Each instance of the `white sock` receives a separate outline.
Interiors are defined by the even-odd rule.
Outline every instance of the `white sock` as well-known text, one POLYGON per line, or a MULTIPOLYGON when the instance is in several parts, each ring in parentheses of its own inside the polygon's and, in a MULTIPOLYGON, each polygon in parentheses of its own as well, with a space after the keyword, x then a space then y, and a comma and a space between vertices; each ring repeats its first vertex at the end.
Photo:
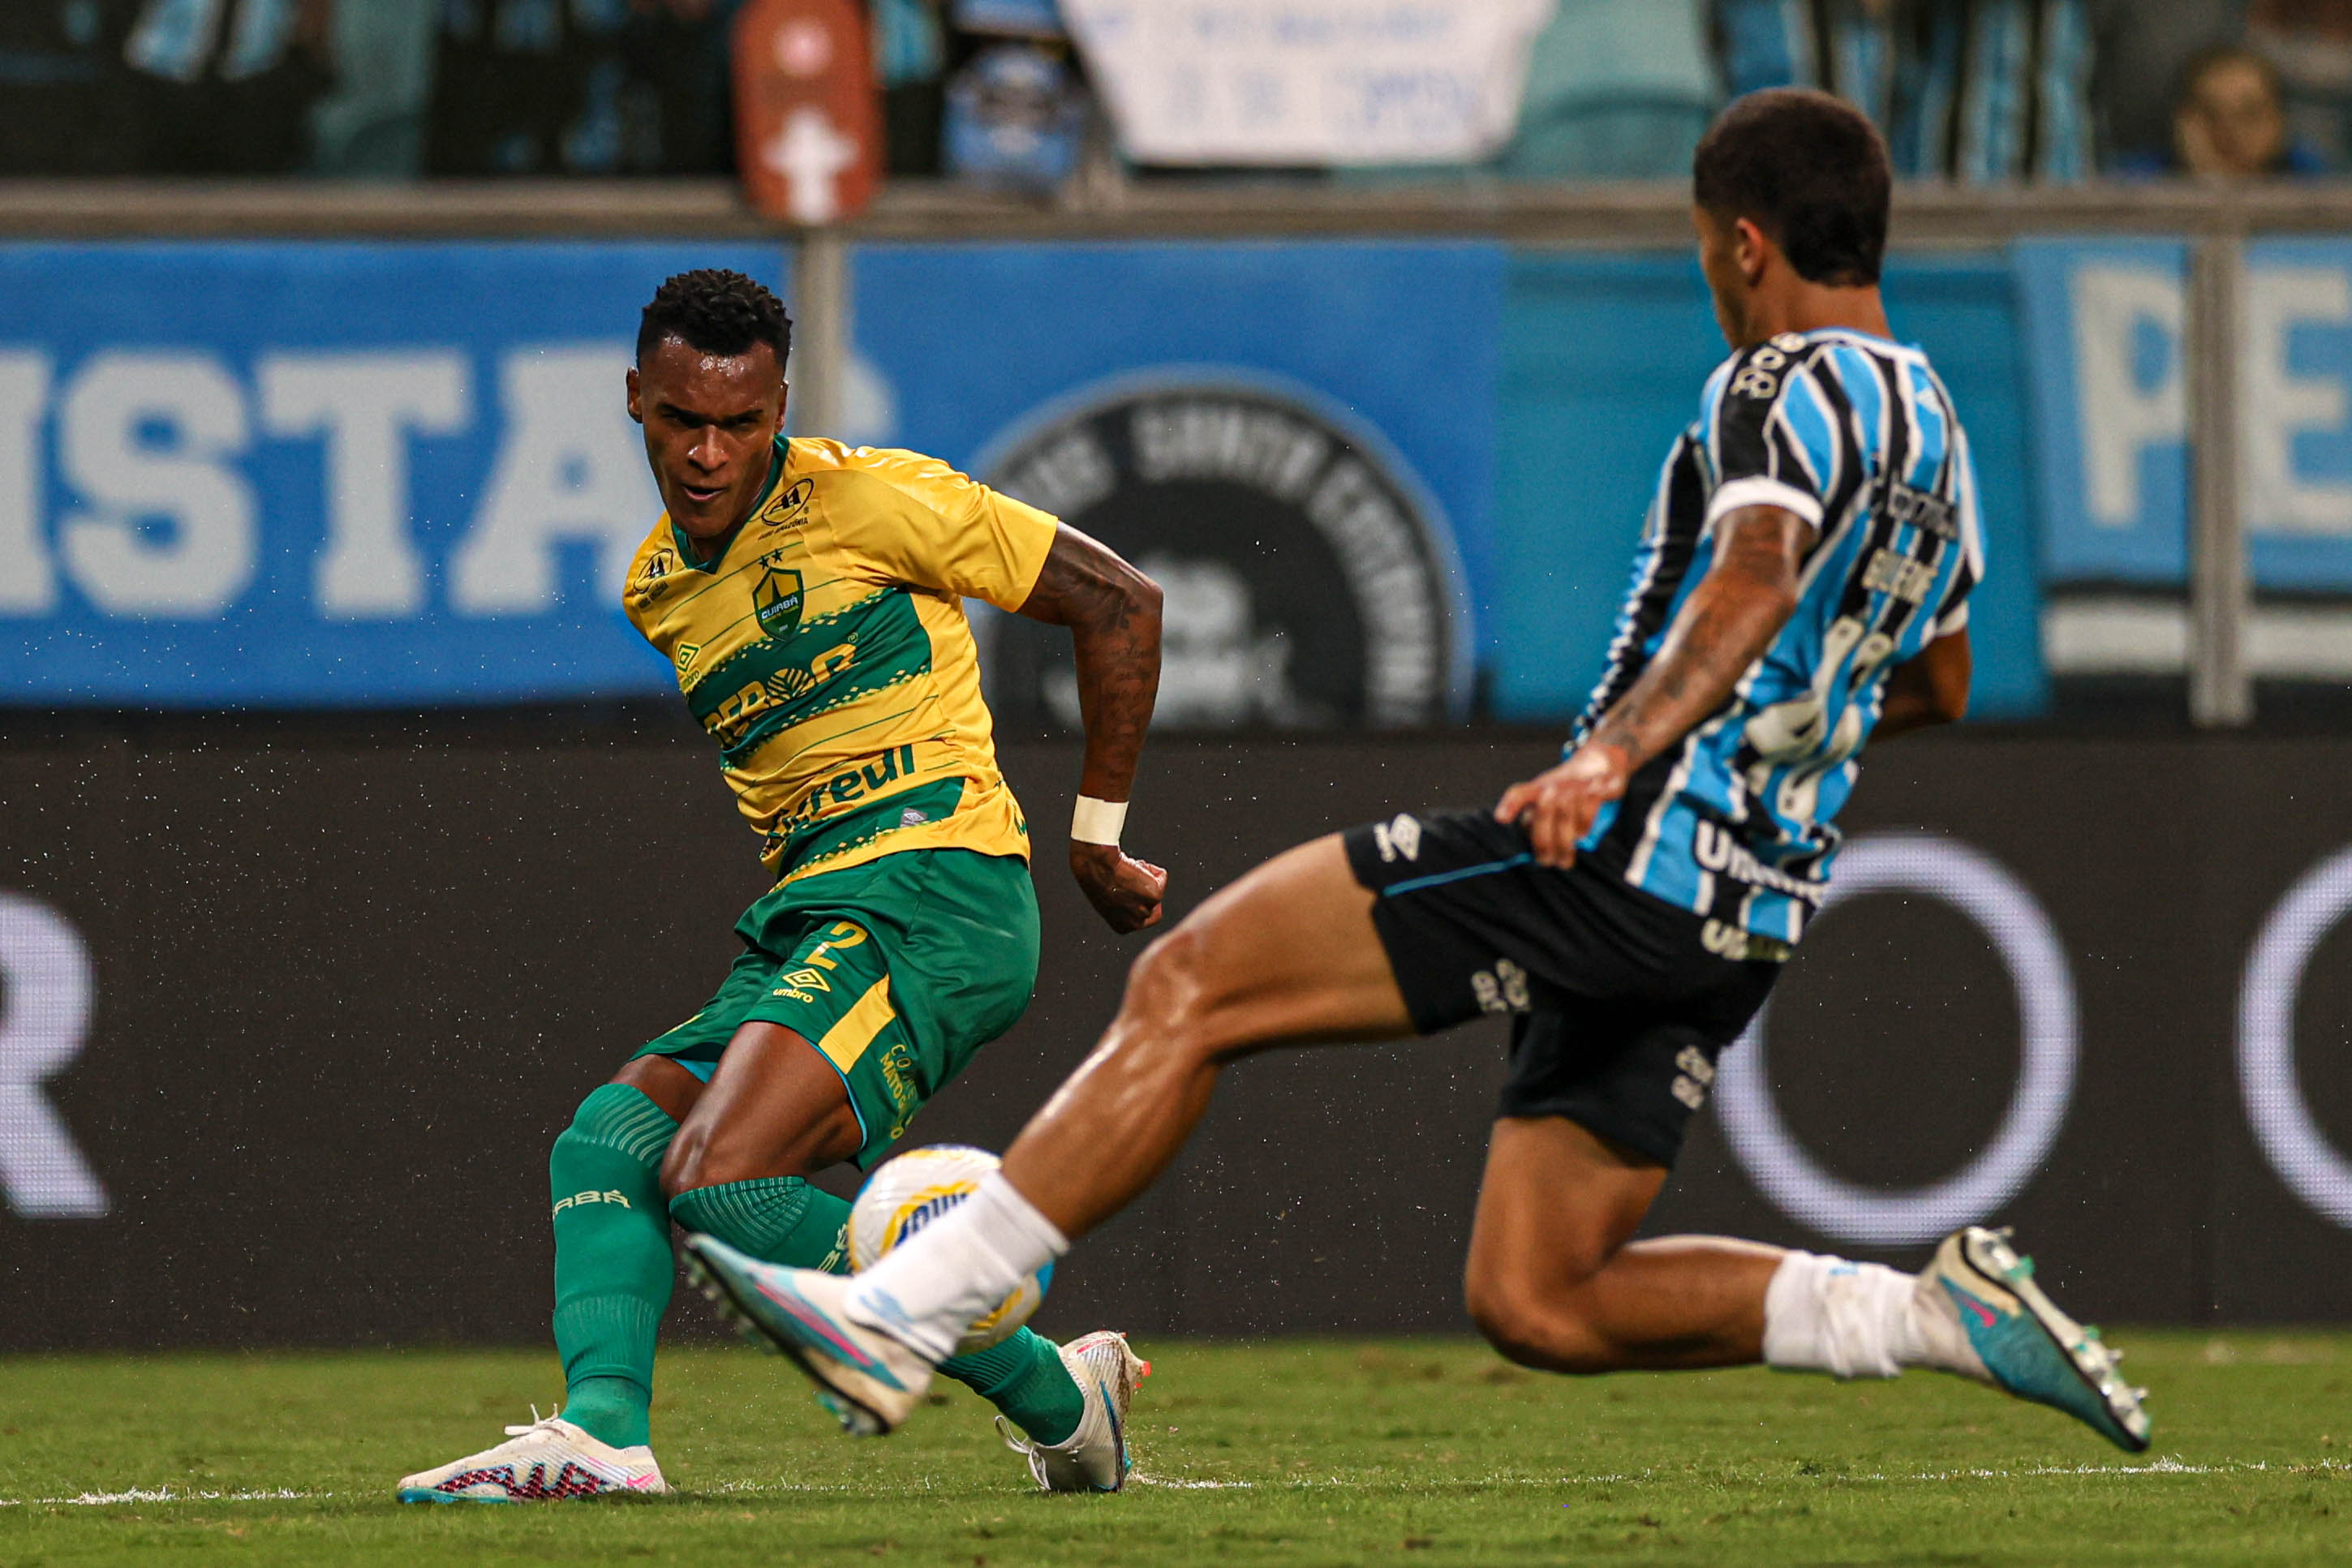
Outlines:
POLYGON ((857 1275, 845 1309, 850 1319, 897 1339, 935 1364, 950 1357, 971 1323, 996 1307, 1024 1279, 1067 1250, 1069 1242, 999 1171, 987 1176, 969 1197, 857 1275))
POLYGON ((1839 1378, 1888 1378, 1927 1359, 1911 1308, 1916 1277, 1879 1264, 1852 1262, 1836 1257, 1790 1251, 1769 1282, 1765 1303, 1764 1355, 1768 1364, 1781 1370, 1825 1371, 1839 1378))

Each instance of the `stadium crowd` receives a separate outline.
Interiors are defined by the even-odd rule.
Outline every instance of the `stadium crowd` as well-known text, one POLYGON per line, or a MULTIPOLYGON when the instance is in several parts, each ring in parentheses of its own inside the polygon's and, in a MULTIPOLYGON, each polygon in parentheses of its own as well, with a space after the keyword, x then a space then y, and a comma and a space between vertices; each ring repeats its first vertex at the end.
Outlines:
MULTIPOLYGON (((1507 177, 1588 179, 1677 177, 1712 112, 1738 93, 1785 82, 1825 86, 1866 109, 1886 130, 1900 174, 1979 183, 2120 175, 2323 173, 2352 163, 2352 0, 1561 0, 1531 52, 1519 129, 1491 166, 1507 177)), ((356 176, 724 173, 734 162, 726 110, 728 25, 743 0, 22 0, 0 9, 0 174, 291 173, 356 176)), ((868 0, 892 172, 1049 184, 1070 168, 1095 117, 1081 60, 1051 0, 868 0)))

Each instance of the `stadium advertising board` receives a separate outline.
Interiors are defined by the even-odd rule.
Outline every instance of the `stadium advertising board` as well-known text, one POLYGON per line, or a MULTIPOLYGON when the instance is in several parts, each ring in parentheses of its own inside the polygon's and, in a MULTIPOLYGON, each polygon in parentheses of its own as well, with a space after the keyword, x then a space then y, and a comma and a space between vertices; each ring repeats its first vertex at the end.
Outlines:
MULTIPOLYGON (((2189 635, 2179 595, 2189 575, 2189 376, 2183 349, 2189 255, 2184 242, 2163 239, 2021 241, 2016 252, 2035 408, 2033 468, 2042 519, 2042 570, 2053 596, 2046 656, 2059 673, 2164 673, 2182 669, 2189 635)), ((2278 237, 2248 244, 2241 291, 2237 363, 2239 494, 2252 576, 2263 600, 2251 622, 2247 653, 2257 674, 2340 679, 2352 670, 2352 241, 2278 237)))
MULTIPOLYGON (((1160 579, 1167 591, 1161 724, 1183 727, 1412 726, 1465 713, 1478 662, 1498 653, 1480 631, 1495 591, 1492 512, 1497 355, 1504 329, 1505 251, 1491 244, 872 246, 856 253, 863 420, 852 437, 929 450, 1099 536, 1160 579)), ((1022 622, 991 619, 992 698, 1004 717, 1076 729, 1066 638, 1033 636, 1022 622)))
MULTIPOLYGON (((662 276, 690 265, 733 266, 775 283, 782 251, 740 246, 349 245, 0 246, 0 696, 17 706, 426 706, 664 693, 672 680, 620 619, 613 584, 660 507, 619 390, 637 310, 662 276)), ((1340 725, 1438 722, 1468 708, 1490 532, 1496 352, 1502 328, 1503 251, 1486 244, 869 246, 856 254, 857 343, 841 437, 927 450, 1055 506, 1171 576, 1169 724, 1340 725)), ((1032 663, 1000 695, 1011 716, 1053 720, 1056 672, 1032 663)))
MULTIPOLYGON (((2180 584, 2188 574, 2188 384, 2181 340, 2188 279, 2187 246, 2171 240, 2059 241, 2024 241, 2017 247, 2041 441, 2037 467, 2045 519, 2044 560, 2052 581, 2180 584)), ((2352 592, 2352 242, 2337 239, 2269 239, 2247 246, 2238 364, 2242 508, 2255 580, 2266 589, 2352 592)))
POLYGON ((413 706, 661 691, 667 671, 629 635, 612 589, 660 506, 621 394, 637 311, 663 276, 693 264, 732 266, 776 282, 781 251, 739 245, 140 245, 0 246, 0 640, 11 702, 131 706, 413 706))
MULTIPOLYGON (((586 737, 453 715, 400 733, 319 718, 11 743, 0 764, 0 1345, 545 1341, 548 1147, 585 1090, 695 1007, 760 879, 694 730, 586 737)), ((2015 1223, 2073 1311, 2141 1322, 2342 1320, 2352 1305, 2352 1061, 2329 1046, 2352 1021, 2352 814, 2342 802, 2352 746, 2338 740, 1992 738, 1947 734, 1873 753, 1837 892, 1748 1044, 1728 1054, 1654 1229, 1717 1231, 1911 1263, 1943 1227, 1981 1218, 2015 1223)), ((1237 1064, 1171 1176, 1065 1262, 1040 1325, 1213 1333, 1460 1328, 1459 1270, 1503 1062, 1499 1030, 1481 1025, 1435 1041, 1277 1053, 1237 1064)), ((1551 755, 1545 737, 1158 742, 1140 781, 1129 841, 1172 870, 1172 915, 1289 842, 1410 806, 1484 800, 1551 755)), ((1002 1148, 1109 1019, 1134 944, 1107 934, 1052 863, 1040 875, 1046 961, 1030 1013, 922 1115, 914 1137, 1002 1148)), ((1007 768, 1034 821, 1066 814, 1077 761, 1067 742, 1010 747, 1007 768)))

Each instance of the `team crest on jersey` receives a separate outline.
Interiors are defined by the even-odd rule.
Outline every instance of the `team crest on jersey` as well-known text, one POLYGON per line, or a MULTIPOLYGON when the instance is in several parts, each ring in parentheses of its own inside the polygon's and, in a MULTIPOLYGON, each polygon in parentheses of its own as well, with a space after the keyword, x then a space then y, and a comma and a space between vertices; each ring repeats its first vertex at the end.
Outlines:
POLYGON ((772 639, 782 639, 795 631, 801 622, 805 600, 802 573, 795 570, 769 565, 753 591, 754 612, 764 635, 772 639))

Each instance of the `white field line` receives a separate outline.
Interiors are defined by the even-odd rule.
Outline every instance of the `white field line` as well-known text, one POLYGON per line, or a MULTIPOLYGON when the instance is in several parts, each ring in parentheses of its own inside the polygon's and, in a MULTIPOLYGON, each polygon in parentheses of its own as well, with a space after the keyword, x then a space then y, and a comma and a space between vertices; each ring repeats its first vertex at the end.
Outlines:
MULTIPOLYGON (((2216 1475, 2267 1472, 2352 1475, 2352 1462, 2325 1459, 2307 1465, 2234 1460, 2193 1465, 2168 1456, 2143 1465, 2038 1466, 2015 1469, 1976 1468, 1895 1475, 1874 1473, 1828 1478, 1882 1482, 1933 1482, 2082 1476, 2149 1477, 2216 1475)), ((25 1506, 115 1506, 132 1503, 247 1502, 329 1500, 336 1493, 283 1489, 187 1491, 163 1488, 29 1499, 0 1499, 0 1508, 25 1506)), ((1445 1484, 1462 1487, 1515 1487, 1534 1488, 1642 1484, 1661 1479, 1654 1469, 1635 1473, 1591 1476, 1495 1476, 1462 1479, 1445 1484)), ((684 1493, 685 1498, 786 1494, 853 1496, 870 1494, 873 1489, 856 1485, 734 1481, 684 1493)), ((1137 1471, 1129 1479, 1139 1486, 1184 1490, 1258 1490, 1262 1483, 1156 1475, 1137 1471)), ((1275 1490, 1371 1490, 1370 1483, 1332 1477, 1263 1483, 1275 1490)), ((927 1479, 918 1490, 931 1490, 927 1479)))
POLYGON ((1252 1490, 1255 1486, 1253 1482, 1160 1477, 1134 1470, 1128 1479, 1133 1484, 1173 1490, 1252 1490))
POLYGON ((86 1492, 76 1496, 27 1499, 0 1499, 0 1507, 27 1506, 111 1506, 131 1503, 149 1503, 211 1501, 235 1502, 299 1500, 330 1498, 333 1493, 281 1489, 250 1490, 226 1492, 215 1490, 180 1491, 167 1488, 152 1490, 133 1489, 117 1492, 86 1492))

